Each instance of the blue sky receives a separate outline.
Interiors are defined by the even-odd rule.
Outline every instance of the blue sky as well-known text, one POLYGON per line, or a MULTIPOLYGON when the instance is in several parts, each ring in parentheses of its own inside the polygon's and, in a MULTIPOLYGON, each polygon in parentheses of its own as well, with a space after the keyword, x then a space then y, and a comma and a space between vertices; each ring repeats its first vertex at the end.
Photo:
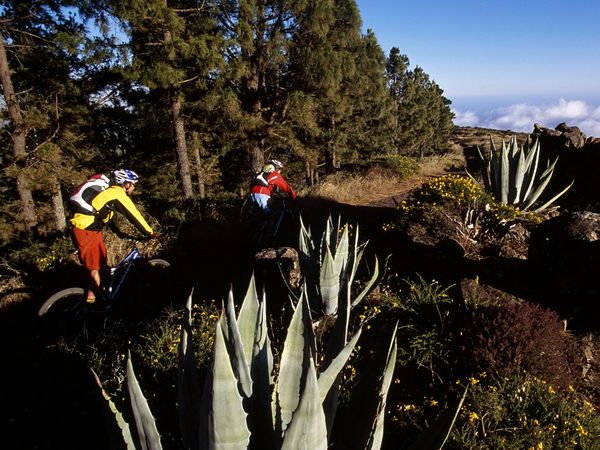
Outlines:
POLYGON ((569 2, 550 0, 457 0, 356 0, 363 20, 363 29, 372 28, 386 55, 394 45, 410 58, 411 67, 421 66, 453 102, 456 124, 526 131, 532 131, 534 121, 552 128, 562 121, 578 126, 588 135, 600 136, 600 0, 574 0, 569 2))

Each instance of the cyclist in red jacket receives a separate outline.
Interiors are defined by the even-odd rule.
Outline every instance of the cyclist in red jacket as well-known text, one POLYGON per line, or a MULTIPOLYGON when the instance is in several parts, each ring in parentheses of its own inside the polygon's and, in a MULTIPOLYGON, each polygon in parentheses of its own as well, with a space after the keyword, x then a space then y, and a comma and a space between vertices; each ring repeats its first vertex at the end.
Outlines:
POLYGON ((296 199, 296 193, 281 175, 281 171, 284 167, 280 161, 276 160, 268 160, 264 166, 262 172, 257 175, 254 179, 250 195, 252 202, 258 206, 267 214, 271 211, 271 197, 274 189, 276 188, 286 193, 294 200, 296 199))

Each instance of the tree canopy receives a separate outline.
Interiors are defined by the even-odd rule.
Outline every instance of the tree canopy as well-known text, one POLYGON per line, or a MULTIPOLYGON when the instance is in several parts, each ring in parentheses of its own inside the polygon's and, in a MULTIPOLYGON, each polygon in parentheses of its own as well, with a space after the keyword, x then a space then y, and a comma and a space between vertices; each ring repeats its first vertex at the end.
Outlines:
POLYGON ((319 174, 336 170, 346 163, 386 153, 421 154, 443 150, 452 128, 452 113, 440 87, 419 67, 409 71, 409 59, 394 47, 387 58, 371 29, 363 34, 360 13, 354 0, 325 0, 317 2, 302 0, 123 0, 0 0, 0 71, 2 75, 2 140, 0 196, 0 233, 4 242, 21 233, 30 234, 64 228, 63 198, 74 186, 91 174, 126 166, 138 171, 149 196, 166 201, 200 198, 226 192, 244 194, 248 177, 269 158, 285 159, 309 184, 318 181, 319 174))

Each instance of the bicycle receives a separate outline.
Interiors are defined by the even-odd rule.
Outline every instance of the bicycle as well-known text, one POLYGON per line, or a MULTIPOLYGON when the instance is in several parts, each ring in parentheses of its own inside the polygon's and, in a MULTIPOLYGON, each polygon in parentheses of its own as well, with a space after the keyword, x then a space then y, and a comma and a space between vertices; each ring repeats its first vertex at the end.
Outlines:
POLYGON ((267 214, 248 197, 242 203, 240 214, 240 223, 247 227, 248 240, 253 250, 259 250, 266 247, 272 246, 277 247, 282 223, 285 217, 289 212, 285 197, 272 197, 273 203, 271 208, 271 212, 267 214))
MULTIPOLYGON (((101 287, 103 298, 97 300, 99 305, 87 305, 85 298, 86 289, 82 287, 70 287, 57 292, 44 301, 37 313, 38 317, 43 318, 50 316, 59 316, 67 320, 76 320, 83 319, 90 314, 105 314, 110 312, 116 304, 125 282, 133 266, 145 261, 149 267, 164 270, 171 266, 169 262, 160 258, 146 259, 142 256, 135 242, 130 250, 117 265, 109 269, 108 279, 101 287)), ((103 276, 102 281, 106 280, 107 276, 103 276)))

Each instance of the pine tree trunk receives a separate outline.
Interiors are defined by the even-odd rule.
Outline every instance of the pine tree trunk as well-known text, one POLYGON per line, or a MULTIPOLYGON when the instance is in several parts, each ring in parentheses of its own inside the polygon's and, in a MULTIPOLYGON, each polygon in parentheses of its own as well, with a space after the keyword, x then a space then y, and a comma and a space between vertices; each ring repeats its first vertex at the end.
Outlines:
POLYGON ((249 149, 249 158, 252 172, 256 172, 260 171, 264 164, 264 152, 260 147, 258 143, 254 143, 249 149))
POLYGON ((204 199, 206 195, 205 188, 205 176, 202 164, 202 161, 200 153, 200 147, 201 143, 197 132, 192 132, 192 151, 195 159, 195 163, 196 175, 198 182, 198 195, 200 199, 204 199))
POLYGON ((193 198, 193 189, 191 180, 190 169, 187 147, 185 136, 184 120, 181 114, 182 102, 178 96, 174 96, 172 103, 172 109, 174 130, 177 156, 178 157, 179 173, 182 185, 184 198, 189 199, 193 198))
POLYGON ((55 218, 56 229, 62 233, 66 228, 66 219, 63 198, 60 186, 57 180, 53 180, 53 188, 54 192, 52 198, 53 209, 55 218))
POLYGON ((31 190, 29 186, 29 181, 23 170, 25 165, 25 160, 27 156, 26 145, 26 133, 22 123, 22 117, 20 108, 16 98, 10 72, 5 46, 4 37, 0 33, 0 76, 4 94, 5 101, 8 107, 8 111, 12 129, 11 138, 13 145, 13 153, 16 163, 19 168, 18 174, 16 178, 16 186, 20 199, 23 219, 26 232, 30 236, 37 232, 38 220, 35 211, 35 207, 31 190))

